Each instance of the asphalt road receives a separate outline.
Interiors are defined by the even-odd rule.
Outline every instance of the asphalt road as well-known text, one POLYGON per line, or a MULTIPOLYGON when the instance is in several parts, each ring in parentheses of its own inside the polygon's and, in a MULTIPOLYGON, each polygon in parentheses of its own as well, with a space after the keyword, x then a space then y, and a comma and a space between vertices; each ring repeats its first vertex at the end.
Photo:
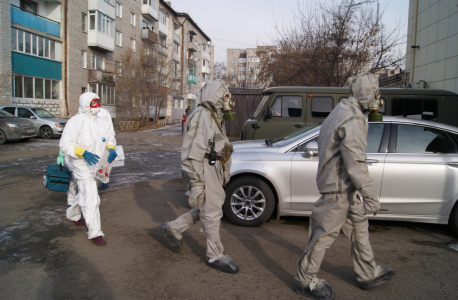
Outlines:
MULTIPOLYGON (((171 252, 160 232, 159 226, 189 210, 180 168, 181 125, 148 131, 117 133, 117 143, 124 146, 126 157, 125 166, 113 169, 109 189, 100 191, 102 226, 108 246, 96 247, 87 238, 86 231, 65 219, 66 194, 57 192, 50 192, 42 186, 41 180, 47 165, 55 162, 58 152, 58 139, 51 140, 33 139, 24 143, 12 143, 0 146, 0 299, 291 299, 307 299, 296 294, 292 290, 296 264, 307 243, 308 229, 308 218, 285 217, 278 220, 273 219, 257 228, 237 227, 223 217, 221 234, 226 253, 238 263, 241 271, 235 276, 213 270, 205 265, 205 234, 200 232, 201 226, 199 222, 184 234, 184 247, 180 253, 171 252)), ((327 252, 319 276, 329 282, 335 291, 337 299, 458 299, 458 239, 445 226, 415 223, 370 221, 370 237, 377 263, 396 269, 397 275, 395 280, 381 287, 368 291, 359 290, 353 271, 350 253, 350 243, 342 233, 327 252)))

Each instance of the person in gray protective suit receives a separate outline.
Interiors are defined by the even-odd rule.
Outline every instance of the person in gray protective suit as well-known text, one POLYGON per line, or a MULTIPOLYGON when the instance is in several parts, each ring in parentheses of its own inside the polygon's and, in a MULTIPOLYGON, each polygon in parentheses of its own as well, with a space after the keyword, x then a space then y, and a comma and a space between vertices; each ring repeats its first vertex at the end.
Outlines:
POLYGON ((223 119, 228 120, 235 118, 235 113, 229 113, 234 103, 230 100, 229 85, 222 80, 211 80, 197 93, 200 104, 186 120, 181 157, 182 172, 186 181, 190 183, 189 203, 192 208, 189 212, 182 215, 173 221, 162 224, 160 228, 163 234, 173 251, 180 251, 182 247, 182 233, 200 220, 207 237, 207 265, 222 272, 236 274, 239 269, 236 263, 228 256, 223 254, 224 248, 221 242, 219 230, 221 218, 223 214, 222 208, 225 198, 225 192, 223 188, 230 178, 231 156, 233 149, 227 138, 224 126, 223 119))
POLYGON ((379 101, 378 79, 375 75, 368 73, 358 75, 352 81, 350 87, 350 97, 341 101, 332 111, 322 124, 318 141, 319 162, 316 181, 321 196, 314 205, 310 219, 308 246, 300 258, 297 267, 294 289, 296 293, 315 299, 333 299, 334 292, 328 283, 316 277, 326 250, 337 237, 341 229, 346 236, 350 239, 352 244, 351 251, 354 269, 361 288, 368 289, 376 287, 389 281, 395 277, 395 272, 387 267, 375 264, 374 255, 369 241, 368 220, 366 215, 378 213, 380 206, 366 162, 366 139, 368 128, 368 123, 363 113, 368 112, 369 105, 379 101))

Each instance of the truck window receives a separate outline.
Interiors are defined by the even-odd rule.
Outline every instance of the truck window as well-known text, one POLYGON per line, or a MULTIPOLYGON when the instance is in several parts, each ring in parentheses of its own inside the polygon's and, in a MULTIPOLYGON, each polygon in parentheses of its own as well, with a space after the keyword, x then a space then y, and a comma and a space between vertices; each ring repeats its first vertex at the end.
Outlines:
POLYGON ((270 96, 271 95, 264 95, 261 101, 258 106, 253 115, 253 118, 255 118, 260 114, 264 107, 266 103, 270 96))
POLYGON ((274 103, 272 107, 273 117, 301 117, 302 113, 302 97, 298 96, 280 96, 276 98, 274 103))
POLYGON ((437 101, 432 99, 393 99, 391 108, 393 116, 398 116, 411 118, 416 119, 430 120, 437 121, 438 116, 437 111, 437 101))
MULTIPOLYGON (((381 114, 385 115, 386 105, 386 100, 384 98, 380 98, 381 101, 383 105, 380 109, 379 107, 379 113, 383 113, 381 114)), ((342 97, 340 98, 339 98, 338 102, 341 102, 339 101, 349 98, 347 97, 342 97)))
POLYGON ((333 98, 331 97, 313 97, 311 101, 311 103, 312 117, 317 118, 326 118, 332 110, 333 108, 333 98))

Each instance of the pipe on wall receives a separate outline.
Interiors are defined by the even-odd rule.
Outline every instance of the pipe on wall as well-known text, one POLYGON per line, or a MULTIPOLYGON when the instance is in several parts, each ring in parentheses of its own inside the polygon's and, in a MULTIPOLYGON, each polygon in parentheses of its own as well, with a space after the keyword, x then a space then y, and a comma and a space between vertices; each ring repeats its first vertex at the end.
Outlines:
MULTIPOLYGON (((412 32, 412 37, 411 46, 416 45, 417 24, 418 6, 418 0, 415 0, 414 9, 414 18, 412 32)), ((413 82, 414 78, 415 58, 415 53, 418 48, 411 48, 411 56, 410 69, 409 82, 413 82)))

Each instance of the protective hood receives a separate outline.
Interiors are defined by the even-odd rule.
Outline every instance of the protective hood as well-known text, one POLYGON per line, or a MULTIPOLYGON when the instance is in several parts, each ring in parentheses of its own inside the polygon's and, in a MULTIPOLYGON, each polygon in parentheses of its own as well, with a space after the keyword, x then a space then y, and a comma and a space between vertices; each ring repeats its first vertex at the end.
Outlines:
POLYGON ((354 96, 360 105, 363 112, 367 112, 369 109, 369 104, 370 100, 374 97, 375 92, 377 91, 379 87, 378 78, 374 74, 368 73, 364 73, 355 77, 352 81, 350 85, 350 98, 354 96))
POLYGON ((223 107, 223 98, 226 93, 229 93, 229 85, 225 81, 220 79, 215 79, 217 80, 212 80, 207 82, 197 94, 197 98, 200 102, 200 104, 216 113, 219 113, 223 107))
POLYGON ((99 99, 99 97, 97 94, 90 92, 86 92, 81 95, 79 99, 79 108, 78 113, 87 114, 91 115, 90 106, 92 100, 95 99, 99 99))

